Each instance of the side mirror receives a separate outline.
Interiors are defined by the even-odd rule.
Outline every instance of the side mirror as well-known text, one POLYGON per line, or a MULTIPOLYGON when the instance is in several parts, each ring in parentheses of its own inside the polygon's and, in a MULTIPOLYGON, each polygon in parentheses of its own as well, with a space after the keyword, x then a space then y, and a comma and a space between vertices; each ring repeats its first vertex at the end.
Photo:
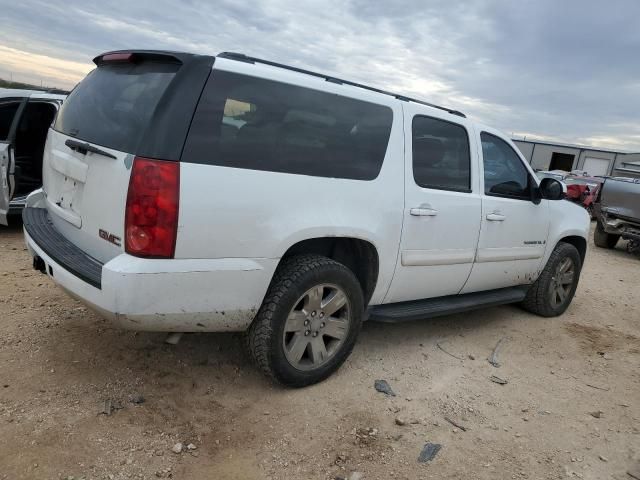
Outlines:
POLYGON ((563 184, 559 181, 555 179, 551 178, 543 178, 540 183, 539 190, 541 198, 549 200, 560 200, 565 198, 565 188, 563 184))

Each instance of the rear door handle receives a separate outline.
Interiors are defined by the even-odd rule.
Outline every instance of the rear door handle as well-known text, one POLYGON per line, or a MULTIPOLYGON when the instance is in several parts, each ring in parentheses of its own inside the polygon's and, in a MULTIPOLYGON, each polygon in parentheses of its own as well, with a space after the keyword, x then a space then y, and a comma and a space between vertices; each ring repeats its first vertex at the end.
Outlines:
POLYGON ((504 221, 506 218, 506 216, 499 213, 489 213, 491 214, 487 214, 486 218, 490 221, 504 221))
POLYGON ((410 215, 415 216, 436 216, 438 212, 434 209, 424 206, 420 206, 422 207, 412 208, 410 210, 410 215))

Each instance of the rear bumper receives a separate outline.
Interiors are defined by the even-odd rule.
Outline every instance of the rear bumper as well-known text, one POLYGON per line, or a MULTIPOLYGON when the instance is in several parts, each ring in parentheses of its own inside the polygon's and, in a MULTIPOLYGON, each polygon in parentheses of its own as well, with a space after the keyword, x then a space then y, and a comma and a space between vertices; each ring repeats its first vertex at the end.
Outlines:
POLYGON ((24 208, 22 215, 24 229, 36 245, 60 266, 91 285, 99 289, 101 288, 101 277, 103 264, 84 252, 78 247, 61 235, 50 220, 47 210, 43 208, 34 208, 24 208))
MULTIPOLYGON (((41 258, 44 262, 44 271, 65 291, 120 327, 133 330, 180 332, 211 331, 243 331, 247 329, 261 304, 277 264, 277 259, 222 258, 218 259, 173 259, 169 260, 145 259, 123 254, 100 266, 99 284, 93 284, 69 266, 69 259, 60 254, 60 250, 51 246, 51 241, 35 232, 33 222, 24 227, 26 244, 32 256, 41 258)), ((73 252, 72 258, 78 259, 78 252, 73 252)), ((60 241, 53 233, 53 242, 60 241)), ((25 208, 25 216, 32 209, 25 208)))
POLYGON ((608 212, 602 212, 601 216, 602 222, 605 232, 610 234, 619 235, 624 239, 628 239, 640 241, 640 222, 622 217, 613 216, 608 214, 608 212))

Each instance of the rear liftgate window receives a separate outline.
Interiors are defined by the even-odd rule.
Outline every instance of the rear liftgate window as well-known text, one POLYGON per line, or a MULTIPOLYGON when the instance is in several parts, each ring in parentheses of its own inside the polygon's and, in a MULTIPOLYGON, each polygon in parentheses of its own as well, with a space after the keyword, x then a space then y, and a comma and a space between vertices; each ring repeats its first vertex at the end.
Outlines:
POLYGON ((194 118, 182 157, 184 162, 305 175, 363 180, 372 180, 378 176, 384 159, 391 130, 393 113, 390 108, 337 95, 268 80, 215 70, 206 87, 194 118))
POLYGON ((76 87, 63 104, 55 122, 55 130, 82 140, 124 152, 136 153, 138 144, 144 131, 147 127, 157 105, 179 67, 176 63, 143 62, 139 64, 126 63, 100 66, 94 70, 76 87))

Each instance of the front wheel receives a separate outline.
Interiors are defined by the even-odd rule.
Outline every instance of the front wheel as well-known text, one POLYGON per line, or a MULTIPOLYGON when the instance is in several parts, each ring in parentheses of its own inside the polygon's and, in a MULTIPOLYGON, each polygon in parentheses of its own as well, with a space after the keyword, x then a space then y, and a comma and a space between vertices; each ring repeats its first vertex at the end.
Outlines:
POLYGON ((561 241, 555 248, 540 276, 528 291, 522 305, 526 310, 544 317, 552 317, 561 315, 569 306, 577 288, 582 265, 581 257, 575 246, 561 241))
POLYGON ((331 259, 316 255, 302 255, 288 258, 279 266, 262 305, 247 334, 249 351, 259 368, 266 374, 278 382, 288 386, 301 387, 320 382, 337 370, 351 353, 360 330, 363 316, 363 294, 358 280, 347 267, 331 259))

